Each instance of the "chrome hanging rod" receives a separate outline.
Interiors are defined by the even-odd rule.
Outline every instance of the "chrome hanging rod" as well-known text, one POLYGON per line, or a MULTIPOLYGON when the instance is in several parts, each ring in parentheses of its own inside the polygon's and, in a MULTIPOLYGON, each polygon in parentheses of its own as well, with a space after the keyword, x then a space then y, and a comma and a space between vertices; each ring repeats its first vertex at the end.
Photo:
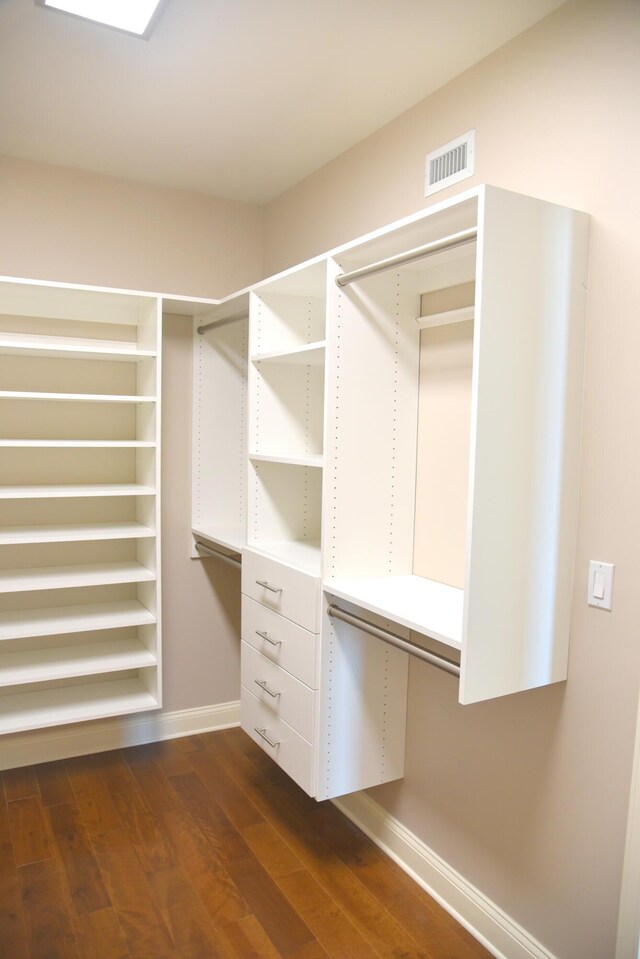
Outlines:
POLYGON ((431 242, 397 255, 354 270, 350 272, 338 274, 335 281, 342 288, 358 280, 437 253, 441 251, 458 247, 474 241, 477 236, 477 228, 474 227, 431 242))
POLYGON ((460 677, 460 666, 453 661, 424 649, 416 644, 408 641, 387 630, 376 626, 365 620, 346 611, 335 605, 330 605, 327 611, 329 616, 338 619, 356 627, 382 640, 387 643, 431 664, 455 676, 460 677))
POLYGON ((195 543, 195 548, 198 552, 202 552, 208 556, 221 560, 237 568, 241 568, 242 565, 241 560, 230 555, 206 546, 197 540, 195 543))
POLYGON ((211 329, 225 325, 248 318, 248 313, 245 311, 233 315, 215 320, 201 326, 197 327, 197 333, 201 335, 211 329))

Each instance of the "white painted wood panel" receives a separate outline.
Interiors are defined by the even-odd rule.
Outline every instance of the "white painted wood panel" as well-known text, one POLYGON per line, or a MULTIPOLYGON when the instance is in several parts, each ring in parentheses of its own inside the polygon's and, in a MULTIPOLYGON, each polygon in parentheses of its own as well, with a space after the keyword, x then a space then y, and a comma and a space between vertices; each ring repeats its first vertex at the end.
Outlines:
POLYGON ((400 778, 404 770, 407 683, 408 677, 408 655, 345 623, 331 619, 324 613, 323 628, 320 702, 318 775, 316 799, 323 800, 400 778))
POLYGON ((584 354, 584 307, 587 273, 587 216, 558 206, 489 187, 481 195, 478 249, 477 291, 470 477, 470 513, 460 700, 466 704, 566 679, 571 591, 576 536, 581 404, 584 354))

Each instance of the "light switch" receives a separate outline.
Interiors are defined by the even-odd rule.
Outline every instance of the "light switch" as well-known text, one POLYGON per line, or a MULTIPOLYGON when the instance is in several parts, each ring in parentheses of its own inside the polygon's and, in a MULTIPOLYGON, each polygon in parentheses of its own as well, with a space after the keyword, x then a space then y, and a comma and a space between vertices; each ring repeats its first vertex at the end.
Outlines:
POLYGON ((614 564, 603 563, 596 561, 590 561, 589 570, 588 604, 595 607, 611 610, 612 606, 612 593, 614 564))
POLYGON ((600 600, 604 599, 605 589, 605 579, 603 571, 596 571, 594 575, 593 590, 593 597, 600 600))

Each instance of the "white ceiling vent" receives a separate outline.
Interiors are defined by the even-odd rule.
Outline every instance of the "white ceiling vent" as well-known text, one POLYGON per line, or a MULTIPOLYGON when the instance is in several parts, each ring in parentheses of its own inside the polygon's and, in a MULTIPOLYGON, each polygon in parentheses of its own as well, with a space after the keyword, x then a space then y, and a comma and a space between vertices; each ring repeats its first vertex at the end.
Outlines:
POLYGON ((474 174, 474 158, 475 130, 471 130, 427 155, 426 162, 425 196, 429 196, 474 174))

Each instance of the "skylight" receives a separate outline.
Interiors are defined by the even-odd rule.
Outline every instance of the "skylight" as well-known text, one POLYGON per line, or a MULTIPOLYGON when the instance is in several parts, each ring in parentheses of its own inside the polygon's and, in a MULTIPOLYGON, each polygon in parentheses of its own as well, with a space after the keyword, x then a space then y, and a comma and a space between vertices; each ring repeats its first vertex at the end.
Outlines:
POLYGON ((160 0, 41 0, 43 6, 58 10, 141 36, 146 33, 160 0))

